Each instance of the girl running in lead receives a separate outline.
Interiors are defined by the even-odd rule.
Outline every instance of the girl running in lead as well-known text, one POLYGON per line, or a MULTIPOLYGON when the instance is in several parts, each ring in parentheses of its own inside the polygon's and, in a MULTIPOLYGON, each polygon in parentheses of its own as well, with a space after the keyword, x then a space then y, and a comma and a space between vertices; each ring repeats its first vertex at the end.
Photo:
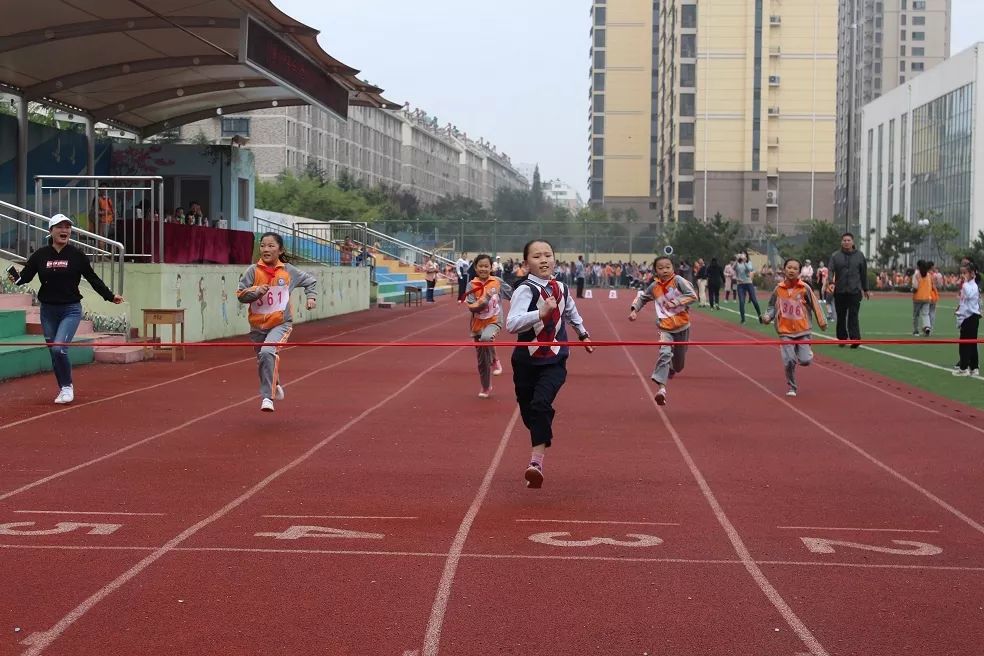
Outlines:
POLYGON ((464 300, 472 314, 470 328, 474 341, 491 344, 489 345, 476 348, 479 375, 482 387, 479 398, 488 398, 491 392, 491 376, 499 376, 502 372, 502 366, 495 354, 495 347, 491 345, 501 328, 504 320, 502 298, 509 299, 512 293, 512 288, 496 276, 491 275, 493 264, 491 256, 487 254, 480 254, 475 258, 473 265, 476 271, 476 277, 470 281, 464 300))
POLYGON ((809 285, 800 279, 800 262, 792 258, 785 261, 783 270, 784 279, 775 289, 769 301, 766 312, 759 320, 765 325, 775 320, 775 327, 781 341, 791 343, 780 346, 780 352, 785 371, 788 388, 786 396, 795 398, 798 389, 795 377, 796 366, 809 366, 814 358, 810 345, 797 343, 810 339, 812 328, 811 312, 815 317, 820 328, 825 331, 827 327, 826 318, 815 294, 809 285))
POLYGON ((260 261, 248 268, 241 277, 237 294, 239 302, 249 305, 250 340, 257 345, 256 349, 260 382, 261 411, 274 412, 274 400, 284 399, 284 390, 279 377, 279 349, 287 340, 292 330, 293 318, 290 297, 292 290, 300 286, 305 289, 307 310, 315 309, 317 302, 317 278, 287 263, 282 238, 279 234, 268 232, 262 235, 260 243, 260 261))
POLYGON ((546 449, 552 442, 552 423, 555 413, 552 404, 567 378, 566 363, 570 347, 556 343, 568 341, 567 323, 569 323, 589 353, 593 352, 588 333, 578 312, 573 298, 565 285, 551 278, 555 263, 553 246, 545 240, 534 240, 525 245, 523 253, 524 265, 529 274, 525 280, 519 281, 513 293, 506 325, 508 332, 518 334, 517 341, 532 343, 527 347, 515 347, 511 360, 516 395, 524 424, 530 430, 533 449, 530 463, 525 473, 528 488, 540 488, 543 481, 543 461, 546 449))
POLYGON ((654 262, 656 277, 653 281, 632 303, 628 320, 636 321, 638 314, 647 303, 654 301, 659 331, 659 341, 668 344, 660 348, 659 356, 651 378, 658 386, 655 398, 657 405, 664 406, 667 402, 667 381, 677 373, 682 372, 685 366, 687 347, 672 345, 677 342, 685 342, 689 340, 690 330, 689 305, 697 301, 697 295, 691 283, 681 276, 675 273, 672 260, 666 256, 660 256, 654 262))

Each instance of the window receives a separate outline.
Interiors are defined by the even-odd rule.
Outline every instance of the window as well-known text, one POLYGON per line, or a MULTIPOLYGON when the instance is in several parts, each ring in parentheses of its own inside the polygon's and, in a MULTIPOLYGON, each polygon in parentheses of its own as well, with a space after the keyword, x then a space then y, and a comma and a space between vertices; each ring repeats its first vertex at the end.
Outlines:
POLYGON ((911 52, 912 56, 919 57, 925 56, 925 48, 921 47, 913 47, 911 52))
POLYGON ((925 70, 923 62, 911 62, 911 70, 915 72, 920 72, 925 70))
POLYGON ((694 214, 693 210, 681 210, 678 214, 678 220, 681 222, 690 222, 694 220, 694 214))
POLYGON ((912 7, 913 10, 926 10, 926 4, 925 0, 913 0, 912 7))
POLYGON ((596 113, 603 113, 605 108, 605 98, 604 94, 595 94, 593 100, 593 108, 596 113))
POLYGON ((907 31, 905 30, 901 30, 900 37, 901 40, 904 41, 907 39, 907 31))
POLYGON ((591 185, 591 199, 597 201, 601 201, 603 197, 603 183, 600 181, 594 181, 591 185))
POLYGON ((695 140, 695 123, 681 123, 679 129, 680 146, 694 146, 695 140))
POLYGON ((598 179, 603 179, 604 169, 603 159, 598 158, 593 160, 592 165, 592 177, 598 179))
POLYGON ((596 29, 594 35, 594 47, 605 47, 606 37, 606 30, 602 29, 596 29))
POLYGON ((914 41, 925 41, 925 32, 913 32, 912 37, 914 41))
POLYGON ((696 35, 692 34, 685 34, 680 36, 680 52, 682 58, 695 58, 697 53, 696 42, 696 35))
POLYGON ((750 222, 760 222, 760 210, 757 208, 752 208, 750 211, 750 222))
POLYGON ((901 45, 900 48, 900 56, 906 56, 906 47, 905 45, 901 45))
POLYGON ((691 117, 695 116, 695 94, 691 93, 682 93, 680 96, 680 117, 691 117))
POLYGON ((688 87, 692 88, 696 86, 696 64, 681 64, 680 69, 680 87, 688 87))
POLYGON ((250 134, 250 118, 222 118, 221 123, 221 137, 231 137, 236 135, 240 135, 248 137, 250 134))
POLYGON ((678 183, 678 203, 682 205, 692 205, 694 198, 694 181, 682 181, 678 183))
POLYGON ((900 18, 900 24, 903 25, 907 25, 907 16, 903 13, 900 18))
POLYGON ((683 5, 681 11, 681 27, 685 29, 697 28, 697 5, 683 5))
POLYGON ((595 116, 593 122, 593 133, 596 135, 602 135, 604 132, 604 116, 595 116))
POLYGON ((592 147, 592 154, 595 156, 604 156, 604 138, 593 138, 592 147))
POLYGON ((594 91, 605 91, 605 73, 594 73, 593 84, 594 91))
POLYGON ((906 80, 906 78, 903 74, 901 77, 900 75, 899 83, 900 85, 905 84, 906 80))
POLYGON ((900 60, 900 71, 904 72, 905 71, 907 70, 906 60, 900 60))
POLYGON ((679 155, 679 175, 694 175, 694 152, 681 152, 679 155))
POLYGON ((605 68, 605 51, 595 51, 594 56, 594 68, 598 70, 605 68))
POLYGON ((912 24, 916 26, 922 26, 926 25, 926 16, 914 16, 912 24))
POLYGON ((595 18, 594 25, 597 27, 604 27, 606 20, 606 7, 596 7, 594 12, 595 14, 595 18))
POLYGON ((760 189, 760 180, 758 179, 755 179, 751 180, 751 190, 754 191, 759 191, 760 189))

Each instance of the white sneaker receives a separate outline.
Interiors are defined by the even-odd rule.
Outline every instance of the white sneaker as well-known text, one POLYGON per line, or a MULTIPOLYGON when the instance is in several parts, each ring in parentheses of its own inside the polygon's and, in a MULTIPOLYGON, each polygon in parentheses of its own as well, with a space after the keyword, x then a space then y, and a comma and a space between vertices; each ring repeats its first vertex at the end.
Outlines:
POLYGON ((971 370, 967 369, 958 369, 951 372, 953 376, 962 377, 967 377, 972 375, 971 370))
POLYGON ((261 408, 260 406, 261 411, 266 412, 274 412, 274 405, 273 400, 268 398, 264 398, 261 403, 261 408))
POLYGON ((61 388, 59 393, 54 402, 56 404, 68 404, 74 401, 74 388, 70 385, 61 388))
POLYGON ((786 396, 789 397, 796 397, 798 393, 794 390, 791 389, 787 391, 786 396))
POLYGON ((492 373, 493 376, 498 376, 502 374, 503 370, 501 363, 498 359, 494 361, 492 373))
POLYGON ((978 369, 972 369, 970 375, 973 377, 980 377, 980 370, 978 369))
POLYGON ((667 403, 667 392, 666 388, 661 386, 655 395, 655 400, 658 406, 665 406, 667 403))
POLYGON ((482 390, 479 394, 478 393, 479 398, 489 398, 491 393, 492 389, 491 387, 483 389, 482 390))
POLYGON ((281 385, 277 385, 275 390, 274 399, 278 401, 285 399, 285 394, 284 389, 281 385))

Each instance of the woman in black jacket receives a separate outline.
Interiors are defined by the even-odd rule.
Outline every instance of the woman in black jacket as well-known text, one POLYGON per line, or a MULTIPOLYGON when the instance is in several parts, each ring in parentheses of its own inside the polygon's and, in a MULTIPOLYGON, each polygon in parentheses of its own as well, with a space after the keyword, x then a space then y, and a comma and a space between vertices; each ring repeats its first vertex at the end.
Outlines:
POLYGON ((720 309, 720 291, 724 283, 724 276, 723 269, 716 258, 712 258, 709 265, 706 268, 708 296, 709 302, 712 309, 720 309))
MULTIPOLYGON (((41 304, 40 317, 45 340, 48 344, 67 344, 71 342, 82 318, 81 294, 79 290, 80 279, 84 276, 96 292, 106 300, 118 304, 124 301, 123 297, 112 292, 94 272, 86 255, 71 244, 70 239, 73 224, 70 218, 61 214, 57 214, 49 219, 50 244, 35 251, 19 274, 12 266, 8 271, 10 280, 18 285, 28 284, 37 274, 41 282, 38 297, 41 304)), ((71 364, 67 346, 49 346, 53 368, 60 390, 54 402, 58 404, 71 403, 74 399, 71 364)))

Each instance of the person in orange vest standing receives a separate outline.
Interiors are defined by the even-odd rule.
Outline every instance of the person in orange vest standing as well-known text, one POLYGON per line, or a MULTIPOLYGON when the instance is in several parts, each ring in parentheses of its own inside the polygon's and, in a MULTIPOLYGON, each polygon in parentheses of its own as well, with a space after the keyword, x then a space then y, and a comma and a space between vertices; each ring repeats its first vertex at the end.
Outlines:
POLYGON ((929 263, 920 259, 916 264, 916 270, 913 275, 911 284, 913 291, 913 336, 919 336, 920 331, 928 337, 931 333, 931 328, 929 312, 930 306, 933 301, 934 286, 929 263))
POLYGON ((107 237, 112 237, 113 227, 115 219, 115 210, 113 202, 106 189, 100 189, 98 198, 94 202, 98 223, 98 233, 107 237))

